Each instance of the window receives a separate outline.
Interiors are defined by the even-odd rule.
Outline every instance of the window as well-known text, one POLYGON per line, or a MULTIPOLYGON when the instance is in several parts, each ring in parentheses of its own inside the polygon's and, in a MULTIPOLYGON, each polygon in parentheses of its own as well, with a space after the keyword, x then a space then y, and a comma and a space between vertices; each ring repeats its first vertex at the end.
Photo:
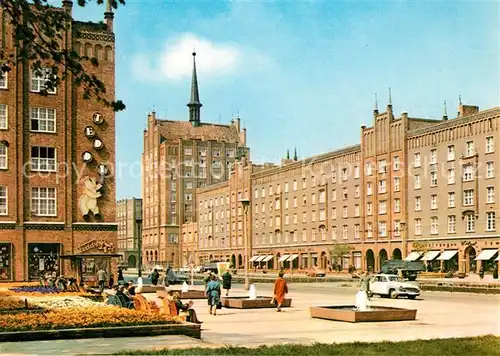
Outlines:
POLYGON ((285 182, 284 192, 287 193, 288 193, 289 189, 289 185, 288 182, 285 182))
POLYGON ((431 209, 437 209, 437 195, 433 194, 432 196, 431 194, 431 209))
POLYGON ((394 198, 394 211, 395 213, 399 213, 401 208, 400 199, 396 198, 395 200, 394 198))
POLYGON ((316 204, 316 195, 317 194, 313 193, 311 195, 311 204, 316 204))
POLYGON ((307 185, 306 178, 303 178, 302 181, 302 189, 306 189, 307 187, 307 185))
POLYGON ((293 191, 296 191, 297 189, 297 182, 295 179, 293 182, 293 191))
POLYGON ((313 174, 311 177, 311 186, 314 187, 316 186, 316 178, 313 174))
POLYGON ((495 212, 487 212, 486 215, 486 231, 495 231, 496 227, 495 223, 495 219, 496 215, 495 212))
POLYGON ((0 129, 8 129, 8 112, 7 105, 3 104, 0 104, 0 129))
POLYGON ((354 209, 354 213, 355 217, 359 217, 360 216, 360 212, 359 205, 355 205, 354 209))
POLYGON ((320 209, 319 212, 319 221, 324 221, 326 220, 326 216, 325 209, 320 209))
POLYGON ((455 233, 456 231, 456 216, 454 215, 449 215, 448 218, 448 233, 455 233))
POLYGON ((33 214, 37 216, 56 216, 56 192, 55 188, 39 187, 33 187, 31 191, 31 209, 33 214))
POLYGON ((264 198, 266 194, 266 192, 264 186, 261 190, 261 198, 264 198))
POLYGON ((343 188, 343 200, 347 200, 348 197, 347 192, 347 188, 343 188))
POLYGON ((367 215, 372 215, 373 213, 372 202, 367 202, 367 215))
POLYGON ((438 182, 438 176, 436 171, 432 171, 434 172, 431 172, 431 187, 433 187, 437 186, 438 182))
POLYGON ((316 229, 313 228, 312 231, 311 237, 311 241, 316 241, 316 229))
POLYGON ((467 214, 466 217, 466 232, 474 232, 475 230, 475 219, 474 214, 467 214))
POLYGON ((319 203, 325 203, 326 197, 326 192, 323 190, 322 189, 319 193, 319 203))
POLYGON ((343 218, 347 218, 348 216, 348 208, 349 207, 345 206, 343 208, 343 218))
POLYGON ((280 199, 278 198, 276 199, 275 200, 275 210, 279 210, 280 208, 280 199))
POLYGON ((486 138, 486 148, 485 152, 487 153, 491 153, 494 152, 494 140, 493 136, 486 138))
POLYGON ((302 222, 305 223, 307 222, 307 216, 305 212, 303 212, 302 217, 302 222))
POLYGON ((421 220, 422 219, 418 218, 416 220, 415 218, 414 224, 415 222, 414 228, 415 226, 415 235, 421 235, 422 233, 421 227, 422 228, 421 224, 421 220))
POLYGON ((298 223, 298 215, 295 213, 293 217, 293 223, 296 224, 298 223))
POLYGON ((370 183, 367 183, 367 195, 370 196, 372 195, 372 183, 368 182, 370 183))
POLYGON ((379 214, 386 214, 387 210, 387 202, 385 201, 380 201, 379 204, 379 214))
POLYGON ((8 205, 7 200, 8 202, 7 195, 7 187, 5 186, 0 186, 0 215, 7 215, 8 213, 8 205))
POLYGON ((348 177, 348 173, 347 168, 343 168, 342 171, 342 179, 343 181, 347 181, 348 177))
POLYGON ((269 195, 270 197, 273 193, 273 187, 271 186, 269 186, 269 195))
POLYGON ((49 147, 41 147, 35 146, 31 148, 31 169, 34 171, 56 171, 56 155, 55 148, 49 147))
POLYGON ((495 174, 494 173, 494 163, 491 161, 486 163, 486 178, 493 178, 495 174))
POLYGON ((336 170, 334 169, 332 169, 331 175, 332 181, 332 183, 336 183, 336 170))
POLYGON ((262 213, 265 213, 266 209, 265 207, 265 203, 262 203, 262 210, 261 208, 262 213))
POLYGON ((31 131, 42 132, 56 132, 56 114, 54 109, 44 108, 31 108, 30 112, 31 122, 31 131))
POLYGON ((332 201, 335 202, 336 200, 336 191, 337 190, 333 189, 331 195, 332 193, 332 201))
POLYGON ((435 149, 433 149, 430 151, 431 155, 430 160, 430 164, 436 164, 437 162, 437 150, 435 149))
POLYGON ((288 209, 289 207, 289 201, 287 197, 285 200, 285 209, 288 209))
POLYGON ((297 197, 294 197, 293 200, 293 208, 297 208, 297 197))
POLYGON ((303 205, 306 205, 307 204, 307 200, 306 195, 303 195, 303 205))
POLYGON ((356 179, 360 177, 360 173, 359 166, 355 166, 354 169, 354 178, 356 179))
POLYGON ((448 170, 448 184, 455 184, 455 169, 453 168, 449 169, 448 170))
POLYGON ((464 200, 463 205, 465 206, 469 206, 473 205, 474 202, 473 191, 472 189, 468 190, 464 190, 464 200))
POLYGON ((337 228, 336 226, 332 226, 332 240, 336 240, 337 238, 337 228))
MULTIPOLYGON (((46 89, 46 84, 52 74, 51 75, 52 71, 50 68, 40 68, 42 69, 38 70, 33 69, 31 75, 31 91, 34 92, 41 92, 41 91, 46 89)), ((56 88, 52 88, 54 89, 47 89, 47 93, 51 94, 55 94, 56 92, 56 88)))
POLYGON ((357 239, 359 239, 359 231, 360 230, 359 226, 360 228, 359 224, 355 224, 354 234, 354 238, 357 239))
POLYGON ((448 192, 448 207, 451 208, 455 207, 455 192, 448 192))
POLYGON ((4 72, 1 72, 0 75, 0 89, 7 89, 8 87, 8 74, 4 72))
POLYGON ((256 198, 257 200, 258 196, 258 189, 255 189, 254 192, 254 198, 256 198))
POLYGON ((494 188, 493 186, 489 186, 488 188, 487 186, 487 203, 494 203, 495 199, 495 193, 494 188))
MULTIPOLYGON (((192 200, 192 193, 186 193, 185 196, 185 200, 190 201, 192 200)), ((210 207, 211 209, 211 206, 210 207)))
POLYGON ((220 151, 218 150, 213 150, 212 153, 213 156, 216 157, 220 157, 220 151))
POLYGON ((347 225, 343 225, 343 239, 348 239, 348 227, 347 225))
POLYGON ((438 234, 438 218, 436 217, 431 217, 431 234, 438 234))
POLYGON ((384 237, 388 236, 387 235, 387 222, 379 222, 379 236, 384 237))
POLYGON ((393 169, 394 171, 398 171, 400 168, 400 161, 399 156, 394 156, 393 161, 393 169))
POLYGON ((380 180, 379 183, 379 193, 386 193, 386 180, 380 180))
POLYGON ((395 177, 394 180, 394 191, 396 192, 400 191, 400 179, 399 177, 395 177))
POLYGON ((366 163, 366 168, 365 166, 366 174, 367 176, 371 176, 372 174, 372 166, 371 162, 367 162, 369 163, 366 163))
POLYGON ((360 187, 361 186, 357 185, 355 187, 355 198, 359 198, 360 196, 360 187))
POLYGON ((332 208, 332 219, 336 219, 337 215, 336 210, 336 208, 332 208))
POLYGON ((386 173, 387 171, 387 169, 386 160, 380 160, 378 164, 378 172, 381 173, 386 173))
POLYGON ((230 158, 234 158, 235 156, 235 151, 233 150, 227 150, 226 152, 226 156, 230 158))
POLYGON ((415 211, 421 211, 421 197, 415 197, 415 211))
POLYGON ((421 167, 421 157, 420 153, 415 153, 414 156, 414 166, 415 168, 420 167, 421 167))
POLYGON ((464 166, 463 167, 463 181, 470 181, 474 180, 474 169, 473 165, 469 164, 464 166))
POLYGON ((0 143, 0 169, 7 169, 8 167, 8 149, 5 143, 0 143))
POLYGON ((449 145, 448 148, 448 152, 447 159, 448 161, 452 161, 455 160, 455 146, 453 145, 449 145))
POLYGON ((414 189, 419 189, 421 188, 420 175, 416 174, 418 175, 414 175, 414 189))
POLYGON ((367 238, 372 238, 373 236, 373 224, 371 223, 367 223, 367 238))
POLYGON ((394 235, 396 236, 400 236, 401 234, 401 225, 400 220, 395 220, 394 223, 394 235))
POLYGON ((474 155, 475 154, 474 143, 473 141, 468 141, 466 144, 466 156, 469 157, 474 155))
POLYGON ((285 225, 289 225, 289 215, 285 215, 285 225))

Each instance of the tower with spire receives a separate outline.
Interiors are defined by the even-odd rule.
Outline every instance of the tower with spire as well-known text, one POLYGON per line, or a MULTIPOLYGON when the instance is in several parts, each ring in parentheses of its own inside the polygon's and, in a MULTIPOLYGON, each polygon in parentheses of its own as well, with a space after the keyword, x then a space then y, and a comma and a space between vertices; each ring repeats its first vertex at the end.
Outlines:
POLYGON ((196 52, 193 52, 193 67, 191 88, 191 92, 190 101, 187 105, 189 109, 189 122, 195 127, 200 126, 200 110, 202 106, 199 99, 199 93, 197 77, 196 64, 196 52))

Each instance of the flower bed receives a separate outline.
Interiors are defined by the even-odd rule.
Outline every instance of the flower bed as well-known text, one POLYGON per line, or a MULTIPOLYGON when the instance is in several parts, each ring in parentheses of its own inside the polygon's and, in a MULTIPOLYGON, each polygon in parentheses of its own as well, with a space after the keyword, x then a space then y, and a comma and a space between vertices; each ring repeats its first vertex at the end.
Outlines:
POLYGON ((101 301, 97 302, 87 298, 79 296, 66 296, 50 295, 52 296, 36 297, 27 297, 29 304, 42 308, 47 309, 55 309, 78 308, 97 308, 104 307, 105 303, 101 301))
POLYGON ((0 298, 0 311, 13 310, 27 309, 28 305, 27 301, 26 300, 10 297, 2 297, 4 298, 0 298))
POLYGON ((79 328, 84 328, 141 325, 153 325, 176 324, 182 321, 178 318, 173 318, 169 315, 152 313, 121 308, 111 307, 103 307, 101 308, 87 308, 89 309, 78 308, 64 309, 36 314, 21 313, 17 314, 0 314, 0 332, 26 331, 41 330, 53 330, 79 328))
POLYGON ((9 290, 14 292, 17 293, 32 293, 49 294, 53 294, 61 292, 55 287, 45 286, 35 286, 23 285, 25 286, 21 286, 9 288, 9 290))

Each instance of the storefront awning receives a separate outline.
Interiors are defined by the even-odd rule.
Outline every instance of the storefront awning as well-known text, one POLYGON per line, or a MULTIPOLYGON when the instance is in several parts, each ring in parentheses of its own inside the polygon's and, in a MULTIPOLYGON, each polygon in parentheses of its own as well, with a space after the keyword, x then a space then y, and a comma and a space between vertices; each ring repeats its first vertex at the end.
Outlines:
POLYGON ((458 250, 447 250, 449 251, 444 251, 437 259, 437 260, 441 260, 445 261, 449 260, 455 256, 458 252, 458 250))
POLYGON ((265 255, 258 257, 255 261, 255 262, 259 262, 263 261, 266 257, 266 255, 265 255))
POLYGON ((421 252, 413 251, 403 260, 408 261, 416 261, 422 254, 421 252))
POLYGON ((287 260, 290 255, 285 255, 281 256, 281 258, 277 261, 282 262, 284 261, 287 260))
POLYGON ((310 255, 312 256, 310 257, 314 258, 318 258, 318 254, 315 253, 310 255))
POLYGON ((494 260, 496 261, 500 261, 500 253, 499 256, 494 260))
POLYGON ((422 260, 427 261, 432 261, 442 252, 438 251, 429 251, 423 256, 422 260))
POLYGON ((75 254, 73 255, 64 255, 58 256, 62 259, 68 259, 87 258, 101 258, 106 257, 113 258, 124 257, 120 254, 75 254))
POLYGON ((292 255, 291 255, 287 261, 290 262, 291 262, 297 258, 299 256, 296 254, 292 255))
POLYGON ((270 255, 266 256, 264 260, 261 262, 267 262, 273 259, 274 257, 273 255, 270 255))
POLYGON ((480 254, 474 259, 476 260, 482 260, 487 261, 491 259, 498 251, 497 249, 484 249, 486 250, 482 250, 480 254))
POLYGON ((256 255, 254 256, 248 261, 252 262, 256 261, 259 257, 260 256, 256 255))

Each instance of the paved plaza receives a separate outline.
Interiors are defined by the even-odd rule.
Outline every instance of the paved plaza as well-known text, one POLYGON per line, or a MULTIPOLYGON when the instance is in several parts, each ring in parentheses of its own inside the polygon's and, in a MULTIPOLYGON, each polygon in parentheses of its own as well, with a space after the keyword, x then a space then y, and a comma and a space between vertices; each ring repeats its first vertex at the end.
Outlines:
MULTIPOLYGON (((294 343, 309 344, 317 342, 325 343, 363 341, 395 341, 421 339, 475 336, 491 334, 500 335, 500 296, 442 292, 424 292, 418 300, 372 298, 371 305, 376 305, 409 308, 417 308, 417 321, 374 323, 348 323, 311 319, 309 315, 309 306, 354 304, 356 289, 346 283, 312 283, 310 284, 290 284, 290 296, 293 300, 293 307, 278 313, 273 309, 251 310, 221 309, 217 316, 209 316, 206 300, 195 300, 195 309, 204 323, 202 327, 202 340, 198 340, 176 336, 144 337, 132 337, 124 339, 99 339, 10 343, 0 343, 0 354, 18 355, 49 354, 104 354, 126 349, 154 349, 192 347, 213 347, 225 345, 254 346, 265 344, 294 343)), ((272 284, 256 284, 258 295, 271 295, 272 284)), ((237 286, 231 295, 243 295, 242 286, 237 286)), ((154 294, 147 297, 154 298, 154 294)))

